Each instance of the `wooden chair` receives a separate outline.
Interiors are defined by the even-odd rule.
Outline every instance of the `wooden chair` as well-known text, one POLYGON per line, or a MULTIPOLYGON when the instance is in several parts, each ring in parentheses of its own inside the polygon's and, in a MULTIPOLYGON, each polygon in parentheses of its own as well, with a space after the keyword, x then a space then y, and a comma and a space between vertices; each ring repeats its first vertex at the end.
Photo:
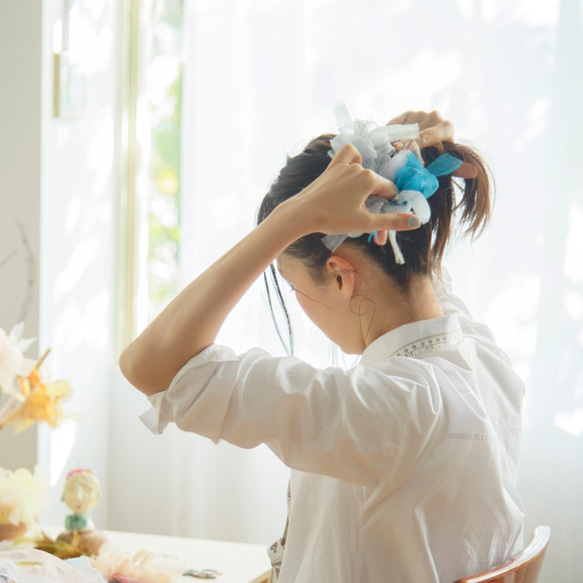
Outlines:
POLYGON ((500 565, 481 573, 460 579, 454 583, 536 583, 540 572, 544 555, 550 539, 551 529, 547 526, 539 526, 534 531, 529 544, 514 558, 500 565))

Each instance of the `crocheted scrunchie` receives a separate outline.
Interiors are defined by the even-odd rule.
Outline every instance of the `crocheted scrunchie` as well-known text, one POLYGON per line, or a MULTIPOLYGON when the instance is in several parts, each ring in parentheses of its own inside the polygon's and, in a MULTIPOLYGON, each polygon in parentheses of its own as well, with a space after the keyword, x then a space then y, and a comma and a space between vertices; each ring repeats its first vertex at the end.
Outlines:
MULTIPOLYGON (((449 175, 460 167, 464 161, 444 153, 425 168, 422 161, 413 150, 405 148, 398 151, 393 143, 413 140, 419 137, 418 124, 411 124, 379 126, 371 122, 351 119, 345 106, 341 104, 335 108, 339 127, 339 134, 332 140, 329 155, 333 158, 345 144, 350 143, 358 150, 362 157, 362 167, 371 169, 394 183, 400 191, 393 200, 374 195, 370 196, 364 203, 370 213, 413 213, 418 216, 422 225, 429 221, 431 213, 427 200, 439 187, 438 176, 449 175)), ((321 241, 332 253, 348 238, 358 238, 365 233, 351 233, 340 235, 325 235, 321 241)), ((405 261, 396 239, 396 231, 389 231, 389 240, 393 249, 396 262, 402 265, 405 261)), ((369 240, 374 236, 373 232, 369 240)))

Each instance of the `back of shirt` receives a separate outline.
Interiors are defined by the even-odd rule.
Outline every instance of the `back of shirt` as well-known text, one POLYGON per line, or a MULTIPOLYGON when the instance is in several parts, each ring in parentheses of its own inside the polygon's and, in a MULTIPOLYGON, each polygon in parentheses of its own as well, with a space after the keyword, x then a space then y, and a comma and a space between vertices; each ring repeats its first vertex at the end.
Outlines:
POLYGON ((497 347, 487 328, 473 322, 463 305, 436 281, 436 288, 446 316, 408 324, 384 334, 367 347, 359 365, 350 371, 333 368, 321 370, 292 357, 275 358, 257 348, 239 356, 227 348, 212 345, 187 363, 165 391, 149 398, 155 408, 149 426, 160 432, 172 420, 182 429, 249 448, 265 442, 293 471, 289 531, 279 582, 332 581, 336 583, 434 582, 454 580, 502 562, 521 548, 523 513, 515 488, 523 387, 503 352, 497 347))

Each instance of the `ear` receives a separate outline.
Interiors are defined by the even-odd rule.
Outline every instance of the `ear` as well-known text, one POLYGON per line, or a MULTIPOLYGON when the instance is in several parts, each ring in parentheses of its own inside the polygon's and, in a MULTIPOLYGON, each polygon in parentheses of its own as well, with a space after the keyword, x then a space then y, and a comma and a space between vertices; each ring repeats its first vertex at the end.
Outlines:
POLYGON ((356 273, 353 264, 343 257, 336 255, 331 255, 326 262, 326 271, 331 280, 331 287, 347 299, 353 298, 355 289, 355 277, 356 273))

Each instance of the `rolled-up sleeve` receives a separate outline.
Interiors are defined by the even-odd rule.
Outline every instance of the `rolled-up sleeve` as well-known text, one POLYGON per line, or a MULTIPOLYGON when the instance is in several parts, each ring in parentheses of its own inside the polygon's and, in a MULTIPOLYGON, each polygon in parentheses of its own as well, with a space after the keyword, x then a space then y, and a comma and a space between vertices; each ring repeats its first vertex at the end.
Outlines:
POLYGON ((216 442, 223 440, 244 448, 252 448, 264 442, 290 468, 327 475, 361 485, 372 485, 382 477, 398 485, 406 478, 440 436, 444 425, 441 394, 421 363, 403 359, 401 371, 395 370, 390 373, 361 365, 347 371, 338 368, 318 369, 292 357, 276 358, 257 348, 239 356, 227 348, 213 344, 188 362, 178 373, 167 390, 149 397, 154 408, 141 418, 155 432, 161 432, 169 422, 174 422, 179 428, 205 436, 216 442))

